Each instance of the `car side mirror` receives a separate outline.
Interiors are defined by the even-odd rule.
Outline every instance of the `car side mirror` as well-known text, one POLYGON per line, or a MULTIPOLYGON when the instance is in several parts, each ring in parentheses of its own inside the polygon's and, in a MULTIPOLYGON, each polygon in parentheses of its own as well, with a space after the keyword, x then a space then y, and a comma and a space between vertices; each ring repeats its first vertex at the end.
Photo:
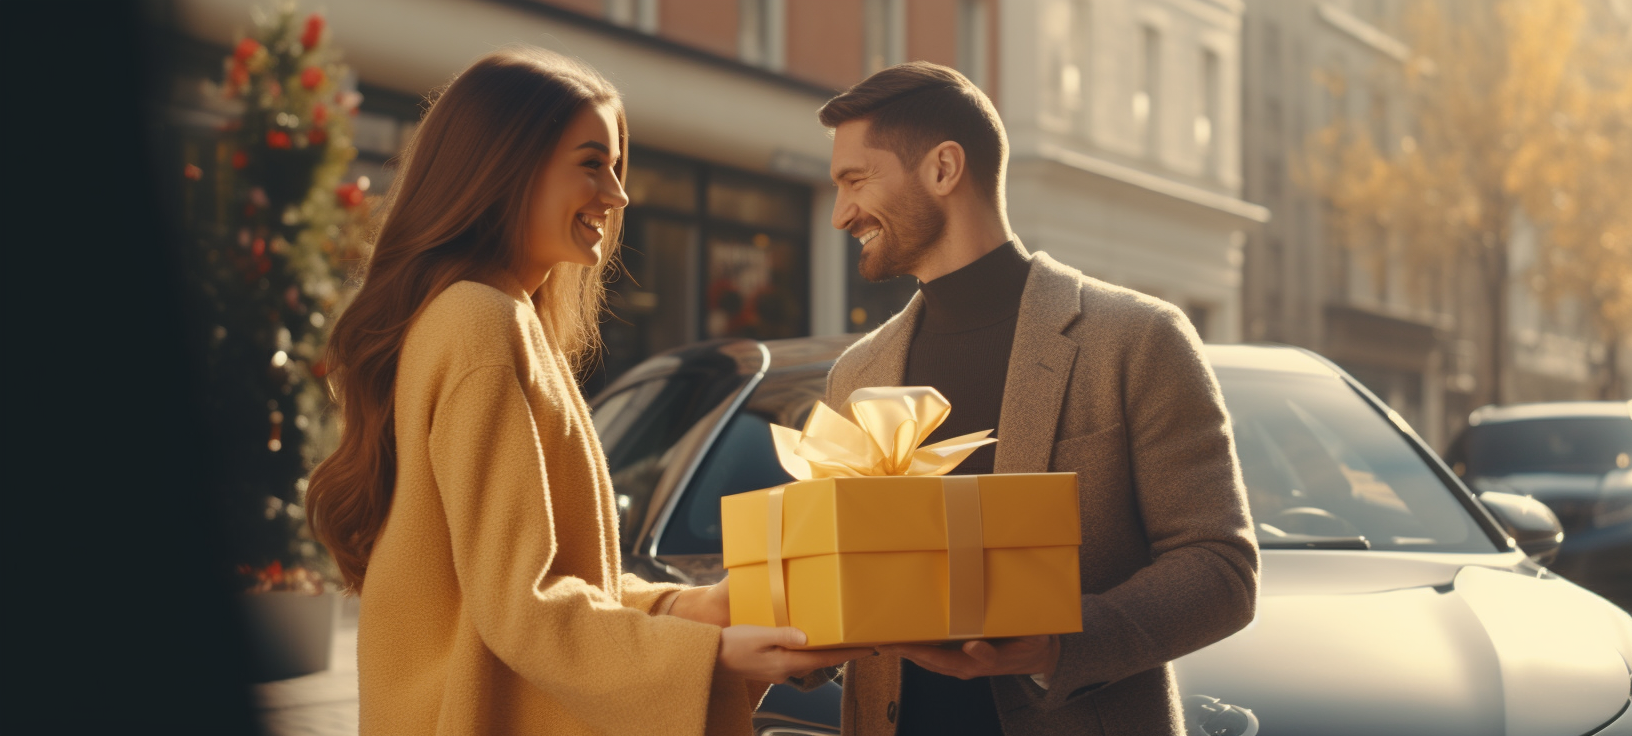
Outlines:
POLYGON ((1556 516, 1546 505, 1528 496, 1492 491, 1486 491, 1478 495, 1478 499, 1495 517, 1517 544, 1530 558, 1543 565, 1550 564, 1556 557, 1564 536, 1561 525, 1556 516))

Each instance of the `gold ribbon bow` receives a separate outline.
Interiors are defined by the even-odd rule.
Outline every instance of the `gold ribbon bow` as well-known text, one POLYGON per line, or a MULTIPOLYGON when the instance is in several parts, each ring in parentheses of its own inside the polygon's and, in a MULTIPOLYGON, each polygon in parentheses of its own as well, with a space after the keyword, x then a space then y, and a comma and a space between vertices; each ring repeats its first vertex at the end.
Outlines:
POLYGON ((977 448, 998 441, 986 430, 919 447, 949 416, 952 405, 933 387, 885 387, 856 389, 838 412, 817 401, 802 432, 772 423, 771 430, 779 460, 788 473, 798 480, 871 476, 939 476, 947 474, 977 448))
MULTIPOLYGON (((997 441, 988 429, 925 446, 919 446, 950 414, 951 404, 933 387, 880 387, 855 390, 838 412, 817 401, 802 431, 774 424, 770 426, 779 460, 788 473, 798 480, 872 476, 945 476, 977 448, 997 441)), ((980 637, 984 626, 984 578, 983 537, 978 478, 971 476, 950 476, 942 479, 947 539, 949 584, 948 635, 955 638, 980 637)), ((782 556, 783 488, 772 489, 767 508, 768 563, 774 622, 779 626, 789 626, 785 575, 782 556)))

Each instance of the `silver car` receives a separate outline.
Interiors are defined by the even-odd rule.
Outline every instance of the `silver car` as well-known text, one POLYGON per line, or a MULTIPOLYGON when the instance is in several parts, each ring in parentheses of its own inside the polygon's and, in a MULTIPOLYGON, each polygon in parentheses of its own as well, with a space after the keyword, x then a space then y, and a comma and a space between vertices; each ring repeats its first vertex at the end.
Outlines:
MULTIPOLYGON (((1505 734, 1509 736, 1632 734, 1632 616, 1545 569, 1533 559, 1554 553, 1563 537, 1556 518, 1533 498, 1494 492, 1474 496, 1396 414, 1330 362, 1298 348, 1212 345, 1207 350, 1230 412, 1264 561, 1257 618, 1241 632, 1175 662, 1191 732, 1219 736, 1343 734, 1505 734)), ((721 579, 719 497, 789 482, 776 459, 767 425, 799 426, 821 395, 831 362, 856 336, 759 342, 742 340, 701 343, 651 358, 617 379, 592 402, 618 495, 627 569, 650 579, 705 584, 721 579)), ((831 684, 811 693, 773 687, 754 721, 761 735, 837 733, 839 686, 831 684)))

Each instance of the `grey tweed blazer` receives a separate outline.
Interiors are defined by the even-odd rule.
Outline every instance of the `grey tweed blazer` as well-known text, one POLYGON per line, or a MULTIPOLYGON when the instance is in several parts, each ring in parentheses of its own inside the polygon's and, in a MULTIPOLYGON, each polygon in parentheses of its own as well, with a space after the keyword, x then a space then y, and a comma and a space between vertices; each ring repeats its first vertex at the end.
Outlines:
MULTIPOLYGON (((990 678, 1006 736, 1177 735, 1183 731, 1170 661, 1221 639, 1245 626, 1254 616, 1259 560, 1228 418, 1215 376, 1201 354, 1199 337, 1182 312, 1167 302, 1093 279, 1038 252, 1023 294, 997 429, 996 473, 1077 471, 1083 536, 1080 559, 1084 632, 1062 636, 1060 661, 1047 691, 1023 675, 990 678)), ((924 306, 919 295, 900 313, 843 353, 828 376, 826 402, 837 408, 855 388, 902 384, 909 345, 924 306)), ((847 664, 844 675, 843 734, 859 736, 893 736, 900 693, 901 659, 876 655, 847 664)))

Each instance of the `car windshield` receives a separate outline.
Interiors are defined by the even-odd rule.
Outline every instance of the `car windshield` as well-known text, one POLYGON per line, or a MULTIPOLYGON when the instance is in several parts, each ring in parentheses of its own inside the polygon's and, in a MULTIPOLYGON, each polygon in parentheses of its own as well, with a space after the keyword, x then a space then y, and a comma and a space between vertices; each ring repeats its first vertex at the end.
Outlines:
POLYGON ((688 369, 640 382, 600 399, 593 411, 593 420, 606 455, 620 516, 620 534, 626 539, 637 533, 660 477, 671 461, 674 448, 683 435, 741 385, 746 380, 736 374, 735 363, 711 369, 688 369))
POLYGON ((1425 460, 1418 455, 1402 433, 1352 389, 1334 377, 1224 368, 1217 371, 1234 428, 1238 452, 1260 545, 1269 548, 1345 548, 1461 552, 1493 552, 1496 548, 1425 460))
POLYGON ((1524 473, 1548 473, 1600 475, 1628 466, 1628 460, 1632 455, 1632 417, 1570 417, 1501 422, 1470 427, 1465 438, 1466 472, 1471 476, 1495 477, 1524 473))

